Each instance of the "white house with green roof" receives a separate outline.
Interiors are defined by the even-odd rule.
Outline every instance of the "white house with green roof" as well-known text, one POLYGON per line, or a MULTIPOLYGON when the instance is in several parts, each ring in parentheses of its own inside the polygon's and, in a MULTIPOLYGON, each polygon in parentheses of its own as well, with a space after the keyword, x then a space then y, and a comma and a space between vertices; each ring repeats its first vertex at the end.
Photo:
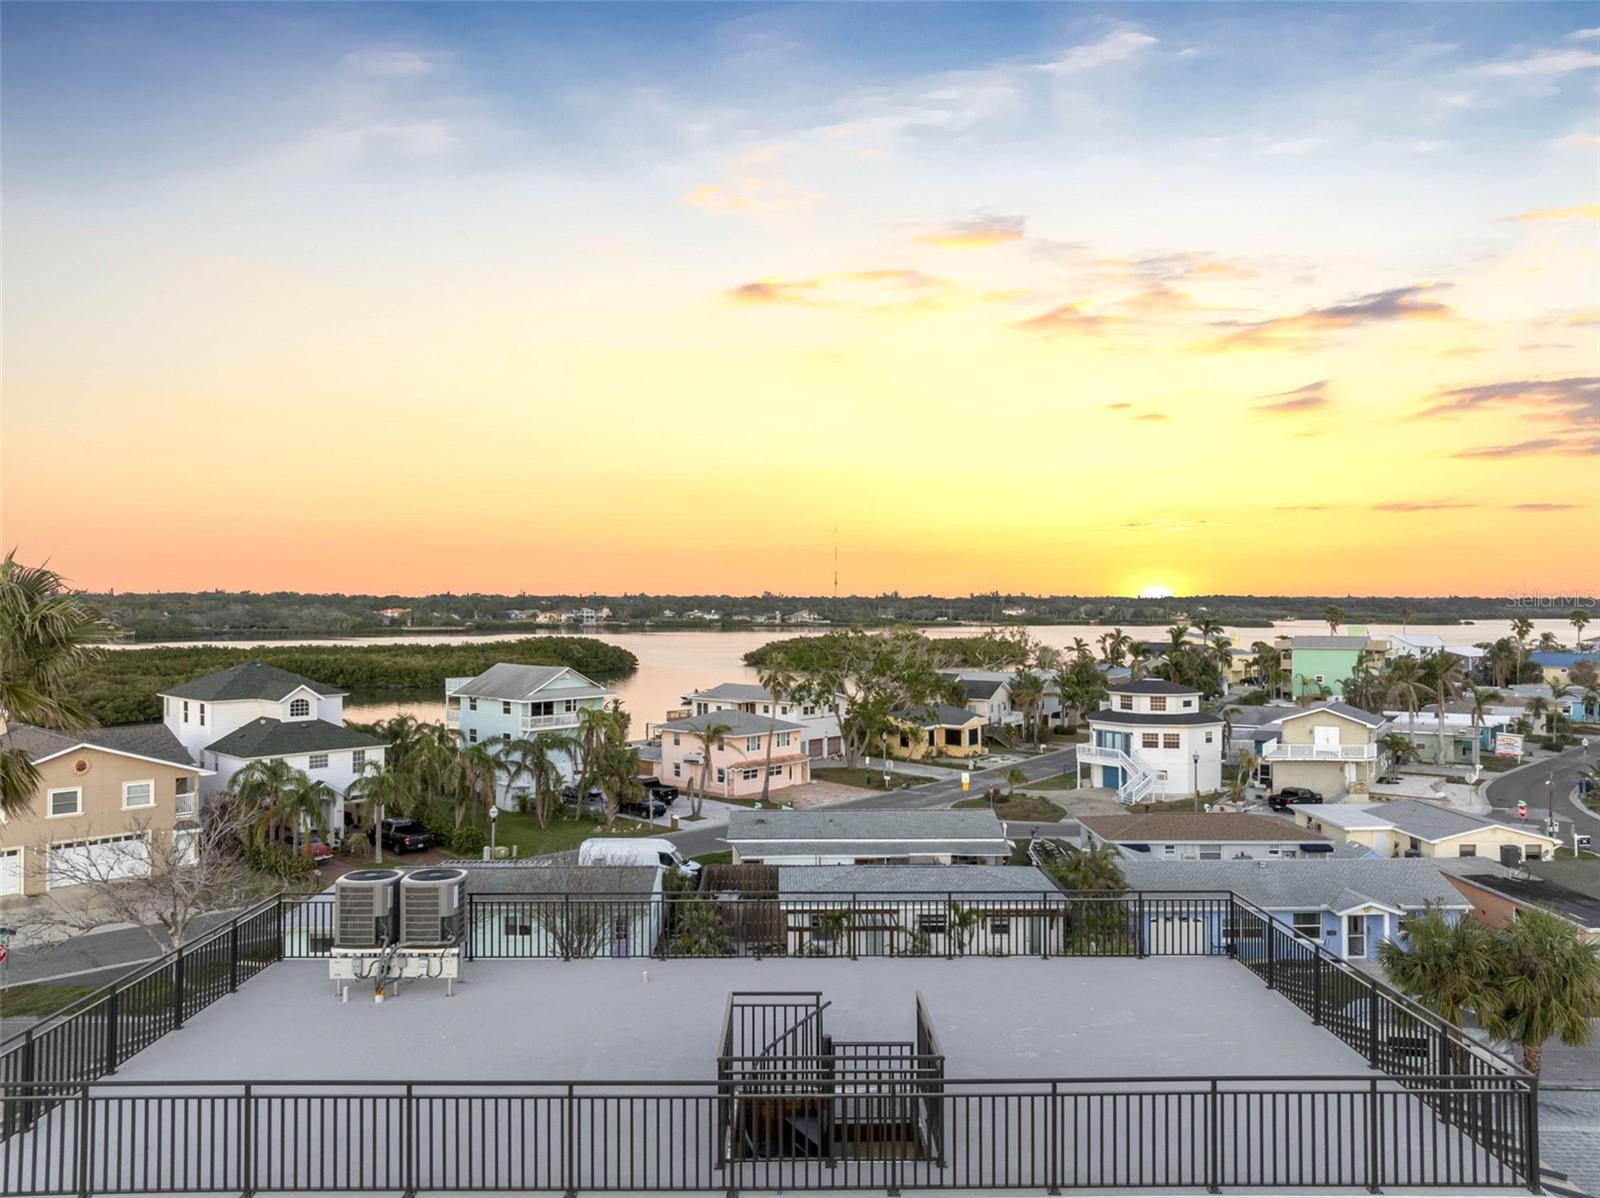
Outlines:
POLYGON ((260 661, 248 661, 162 690, 164 724, 209 774, 201 776, 202 800, 226 789, 234 775, 253 761, 280 759, 330 788, 335 794, 324 814, 332 839, 340 839, 345 823, 344 794, 370 763, 383 763, 388 743, 344 725, 342 705, 345 692, 260 661))

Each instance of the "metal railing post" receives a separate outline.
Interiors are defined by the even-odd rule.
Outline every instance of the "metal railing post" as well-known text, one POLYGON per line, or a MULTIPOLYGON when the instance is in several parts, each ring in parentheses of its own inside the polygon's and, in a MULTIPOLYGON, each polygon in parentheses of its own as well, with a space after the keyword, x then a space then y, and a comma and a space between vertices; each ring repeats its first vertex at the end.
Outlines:
POLYGON ((1378 1108, 1378 1080, 1374 1078, 1369 1081, 1367 1097, 1366 1155, 1367 1171, 1367 1188, 1370 1193, 1380 1193, 1380 1163, 1379 1138, 1380 1122, 1378 1108))
POLYGON ((1320 1026, 1323 1021, 1323 953, 1319 946, 1313 953, 1313 1009, 1312 1016, 1314 1026, 1320 1026))
POLYGON ((1375 981, 1369 979, 1368 1020, 1368 1062, 1370 1067, 1375 1069, 1379 1066, 1379 992, 1375 981))
POLYGON ((240 1115, 240 1182, 242 1198, 252 1198, 256 1191, 253 1084, 245 1082, 240 1115))
POLYGON ((854 960, 858 959, 857 936, 858 910, 858 895, 852 892, 846 932, 849 959, 854 960))
POLYGON ((239 981, 239 920, 236 916, 230 927, 229 940, 230 964, 228 989, 230 993, 237 992, 239 981))
POLYGON ((568 961, 572 959, 570 950, 572 938, 571 909, 571 896, 566 894, 563 898, 563 905, 562 926, 563 930, 561 948, 563 961, 568 961))
POLYGON ((1525 1091, 1524 1145, 1527 1186, 1530 1193, 1542 1194, 1539 1141, 1538 1078, 1534 1076, 1528 1079, 1525 1091))
POLYGON ((1141 890, 1136 897, 1136 911, 1135 930, 1136 952, 1137 957, 1143 959, 1148 955, 1148 946, 1146 942, 1148 931, 1148 921, 1146 915, 1146 907, 1144 894, 1141 890))
POLYGON ((1231 958, 1237 958, 1238 909, 1236 896, 1230 891, 1228 901, 1227 923, 1224 930, 1225 934, 1225 946, 1227 955, 1231 958))
POLYGON ((173 1000, 173 1030, 183 1027, 185 982, 185 957, 181 949, 174 958, 172 978, 173 1000))
POLYGON ((35 1034, 31 1026, 26 1030, 22 1050, 22 1090, 26 1096, 20 1106, 21 1117, 19 1130, 30 1128, 35 1120, 37 1104, 37 1083, 35 1034))
POLYGON ((107 1075, 115 1073, 118 1064, 120 1007, 120 989, 112 989, 106 1001, 106 1017, 102 1069, 107 1075))
POLYGON ((1219 1084, 1217 1079, 1211 1079, 1207 1099, 1207 1122, 1208 1136, 1206 1166, 1206 1187, 1208 1192, 1213 1194, 1220 1193, 1221 1141, 1220 1101, 1219 1084))
POLYGON ((78 1107, 77 1186, 78 1198, 88 1198, 91 1193, 90 1178, 91 1171, 90 1140, 89 1132, 91 1119, 91 1112, 89 1086, 85 1084, 80 1089, 78 1107))
POLYGON ((474 897, 470 893, 467 897, 467 905, 465 925, 465 941, 466 959, 470 962, 476 959, 475 948, 477 917, 475 909, 478 904, 474 897))
POLYGON ((405 1085, 404 1101, 405 1107, 402 1123, 403 1135, 403 1180, 404 1194, 409 1198, 413 1198, 417 1191, 417 1175, 418 1167, 416 1101, 413 1082, 405 1085))
POLYGON ((578 1135, 577 1118, 577 1109, 574 1084, 568 1083, 565 1103, 565 1116, 566 1128, 563 1173, 566 1198, 576 1198, 577 1190, 578 1135))
POLYGON ((1276 974, 1276 954, 1275 921, 1269 916, 1263 922, 1263 929, 1266 940, 1267 953, 1266 972, 1266 988, 1275 990, 1276 974))
POLYGON ((1061 1123, 1059 1083, 1052 1080, 1048 1116, 1050 1123, 1047 1145, 1047 1193, 1051 1195, 1061 1195, 1061 1157, 1062 1153, 1061 1136, 1061 1123))

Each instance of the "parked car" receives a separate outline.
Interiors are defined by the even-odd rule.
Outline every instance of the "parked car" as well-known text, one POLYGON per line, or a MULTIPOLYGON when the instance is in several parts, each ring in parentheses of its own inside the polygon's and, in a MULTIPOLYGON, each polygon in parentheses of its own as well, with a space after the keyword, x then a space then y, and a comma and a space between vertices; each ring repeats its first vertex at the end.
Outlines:
POLYGON ((651 797, 669 807, 676 802, 679 796, 679 788, 654 777, 637 779, 651 797))
POLYGON ((319 834, 312 832, 302 844, 301 853, 319 864, 332 858, 334 854, 332 849, 322 838, 319 834))
POLYGON ((639 801, 619 803, 618 809, 621 813, 652 818, 657 818, 665 815, 667 808, 666 804, 657 798, 650 796, 647 791, 646 797, 639 801))
POLYGON ((433 845, 433 836, 423 825, 414 820, 404 818, 384 819, 380 831, 380 839, 384 848, 398 854, 423 850, 433 845))
POLYGON ((603 805, 605 797, 602 791, 596 787, 589 788, 582 797, 581 802, 577 788, 573 783, 564 784, 561 790, 561 802, 577 806, 590 806, 603 805))
POLYGON ((578 862, 580 866, 608 865, 640 865, 672 869, 685 876, 695 876, 702 870, 700 863, 686 860, 671 841, 657 838, 607 839, 596 838, 583 841, 579 848, 578 862))
POLYGON ((1293 804, 1322 804, 1323 796, 1310 788, 1289 786, 1282 789, 1268 798, 1269 808, 1279 811, 1283 811, 1293 804))

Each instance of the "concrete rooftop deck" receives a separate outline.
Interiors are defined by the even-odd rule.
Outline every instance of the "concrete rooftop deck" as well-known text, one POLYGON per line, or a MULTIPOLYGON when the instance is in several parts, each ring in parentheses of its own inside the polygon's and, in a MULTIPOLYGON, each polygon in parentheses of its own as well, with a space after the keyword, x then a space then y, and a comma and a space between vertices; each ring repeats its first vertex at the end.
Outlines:
POLYGON ((451 998, 441 982, 409 982, 380 1006, 373 1003, 370 984, 352 988, 347 1004, 337 1000, 323 960, 276 964, 125 1064, 118 1080, 354 1080, 475 1081, 711 1080, 728 991, 817 990, 831 1004, 824 1017, 826 1031, 838 1039, 911 1040, 916 993, 923 992, 953 1078, 1366 1074, 1366 1061, 1233 961, 1201 958, 923 959, 473 962, 451 998))

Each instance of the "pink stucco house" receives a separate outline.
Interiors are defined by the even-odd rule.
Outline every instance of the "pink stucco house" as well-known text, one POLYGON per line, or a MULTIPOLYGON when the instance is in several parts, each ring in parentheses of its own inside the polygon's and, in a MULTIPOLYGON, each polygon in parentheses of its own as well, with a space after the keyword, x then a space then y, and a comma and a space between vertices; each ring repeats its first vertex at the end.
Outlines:
POLYGON ((804 745, 805 728, 799 724, 739 710, 716 710, 666 722, 655 727, 660 739, 660 760, 642 762, 664 781, 686 790, 700 786, 709 730, 719 727, 724 730, 710 738, 710 771, 706 781, 706 794, 712 797, 752 797, 761 794, 763 770, 770 770, 770 792, 810 782, 810 760, 804 745), (769 737, 772 741, 770 764, 767 759, 769 737))

